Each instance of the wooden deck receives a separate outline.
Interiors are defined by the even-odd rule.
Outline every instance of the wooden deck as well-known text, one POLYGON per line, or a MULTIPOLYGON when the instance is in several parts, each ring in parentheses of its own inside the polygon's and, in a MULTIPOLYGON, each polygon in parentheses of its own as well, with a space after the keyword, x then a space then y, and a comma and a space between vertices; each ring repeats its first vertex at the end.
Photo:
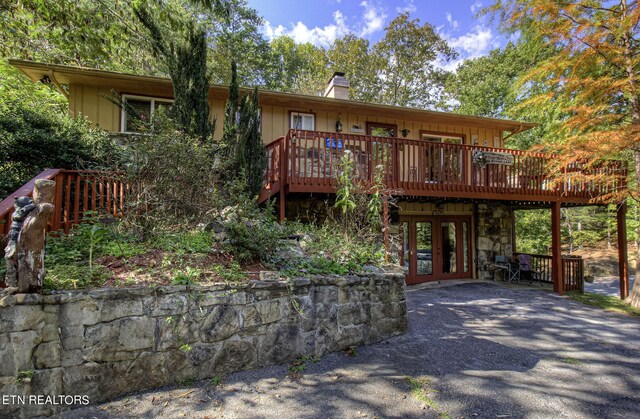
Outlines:
POLYGON ((0 202, 0 246, 10 230, 14 198, 20 196, 32 196, 35 181, 39 179, 47 179, 54 180, 56 184, 54 199, 55 211, 48 223, 47 230, 68 232, 75 225, 79 224, 87 211, 94 211, 102 215, 109 215, 115 217, 120 217, 124 210, 124 197, 128 188, 127 184, 118 173, 106 171, 46 169, 15 192, 0 202))
POLYGON ((559 202, 566 205, 583 205, 595 203, 626 187, 627 167, 620 161, 611 161, 596 168, 587 168, 576 165, 562 169, 552 177, 551 160, 555 157, 536 152, 404 139, 312 131, 292 131, 267 146, 268 166, 260 201, 292 192, 335 193, 338 162, 348 150, 354 160, 356 177, 366 183, 371 183, 376 170, 382 170, 385 186, 406 197, 429 197, 530 202, 559 202))

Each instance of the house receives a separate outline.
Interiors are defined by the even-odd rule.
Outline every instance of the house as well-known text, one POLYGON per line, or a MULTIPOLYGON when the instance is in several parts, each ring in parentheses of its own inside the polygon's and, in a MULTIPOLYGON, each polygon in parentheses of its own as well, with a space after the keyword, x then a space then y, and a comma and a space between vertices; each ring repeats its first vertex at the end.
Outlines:
MULTIPOLYGON (((342 73, 335 73, 322 97, 261 90, 261 132, 268 154, 268 167, 260 200, 278 199, 280 219, 322 211, 325 199, 335 193, 336 163, 347 150, 352 153, 357 176, 366 181, 372 180, 375 170, 382 170, 385 185, 396 193, 397 209, 391 212, 392 233, 400 242, 400 259, 408 269, 407 283, 412 284, 432 280, 492 277, 491 266, 497 257, 512 258, 515 252, 514 209, 549 208, 552 222, 552 256, 534 255, 532 263, 552 280, 556 293, 580 287, 581 265, 571 258, 562 258, 560 247, 560 207, 593 205, 597 198, 625 188, 626 167, 619 162, 608 163, 597 169, 608 179, 600 182, 582 180, 579 175, 588 169, 576 166, 564 168, 561 182, 552 182, 548 169, 551 156, 504 148, 506 138, 535 126, 529 123, 359 102, 349 100, 349 84, 342 73)), ((150 116, 157 108, 171 104, 173 88, 169 79, 82 68, 12 60, 12 64, 33 81, 50 81, 68 97, 70 113, 84 115, 109 132, 125 135, 134 130, 127 116, 110 98, 114 92, 142 115, 150 116)), ((208 94, 213 117, 222 122, 228 90, 226 86, 212 85, 208 94)), ((621 204, 618 211, 619 246, 625 249, 625 206, 621 204)), ((621 251, 621 295, 625 298, 628 288, 626 253, 621 251)), ((221 137, 222 129, 216 129, 215 138, 221 137)))

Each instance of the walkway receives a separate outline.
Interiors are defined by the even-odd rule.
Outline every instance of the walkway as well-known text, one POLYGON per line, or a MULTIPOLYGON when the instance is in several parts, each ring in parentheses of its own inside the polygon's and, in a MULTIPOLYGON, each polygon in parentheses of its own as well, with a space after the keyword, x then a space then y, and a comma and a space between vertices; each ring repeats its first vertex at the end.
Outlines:
MULTIPOLYGON (((585 292, 591 292, 606 295, 620 297, 620 285, 619 277, 611 277, 601 277, 595 278, 594 282, 592 283, 585 282, 585 292)), ((629 292, 633 288, 635 275, 631 275, 629 279, 629 292)))
POLYGON ((207 382, 143 393, 94 407, 68 412, 66 418, 166 417, 289 418, 427 417, 476 418, 640 417, 640 319, 602 311, 535 288, 511 288, 485 283, 472 283, 436 289, 408 289, 410 331, 407 335, 358 349, 353 358, 341 353, 324 356, 318 363, 310 363, 299 379, 287 378, 287 366, 277 366, 234 374, 225 378, 222 386, 216 387, 207 382))

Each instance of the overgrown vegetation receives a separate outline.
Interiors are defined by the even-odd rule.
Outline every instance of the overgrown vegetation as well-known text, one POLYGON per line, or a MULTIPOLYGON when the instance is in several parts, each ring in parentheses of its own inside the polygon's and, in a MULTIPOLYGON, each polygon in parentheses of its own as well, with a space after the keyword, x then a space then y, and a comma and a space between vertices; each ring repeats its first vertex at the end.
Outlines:
POLYGON ((106 133, 91 126, 89 122, 81 117, 75 118, 70 117, 64 103, 51 85, 36 85, 28 80, 15 69, 9 67, 4 61, 0 61, 0 156, 0 198, 4 198, 46 168, 87 169, 113 168, 118 161, 119 149, 106 133))

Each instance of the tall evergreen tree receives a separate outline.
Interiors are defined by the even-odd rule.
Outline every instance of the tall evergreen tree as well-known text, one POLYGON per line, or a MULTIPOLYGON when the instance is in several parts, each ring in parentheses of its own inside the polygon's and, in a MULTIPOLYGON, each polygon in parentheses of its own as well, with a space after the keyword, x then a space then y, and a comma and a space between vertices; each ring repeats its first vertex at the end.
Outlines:
POLYGON ((252 196, 258 195, 263 185, 263 178, 266 167, 266 150, 260 132, 260 111, 258 90, 256 86, 251 97, 245 96, 241 113, 242 117, 241 121, 241 134, 243 146, 243 168, 245 173, 246 179, 247 192, 252 196))
POLYGON ((232 61, 231 70, 231 82, 229 90, 229 98, 226 103, 223 139, 223 144, 225 148, 225 160, 221 166, 221 175, 224 181, 229 182, 241 179, 245 191, 251 196, 257 195, 261 189, 266 162, 266 153, 260 132, 260 112, 258 90, 254 89, 253 95, 246 94, 241 98, 237 79, 236 63, 232 61))
POLYGON ((153 15, 146 9, 137 5, 134 10, 137 17, 149 32, 153 51, 157 58, 162 61, 172 81, 174 89, 174 102, 171 112, 181 130, 200 139, 201 143, 207 142, 215 129, 215 122, 210 120, 210 110, 208 102, 209 80, 209 75, 207 71, 207 51, 206 32, 199 24, 192 19, 187 19, 184 23, 184 30, 170 33, 163 29, 153 15))

